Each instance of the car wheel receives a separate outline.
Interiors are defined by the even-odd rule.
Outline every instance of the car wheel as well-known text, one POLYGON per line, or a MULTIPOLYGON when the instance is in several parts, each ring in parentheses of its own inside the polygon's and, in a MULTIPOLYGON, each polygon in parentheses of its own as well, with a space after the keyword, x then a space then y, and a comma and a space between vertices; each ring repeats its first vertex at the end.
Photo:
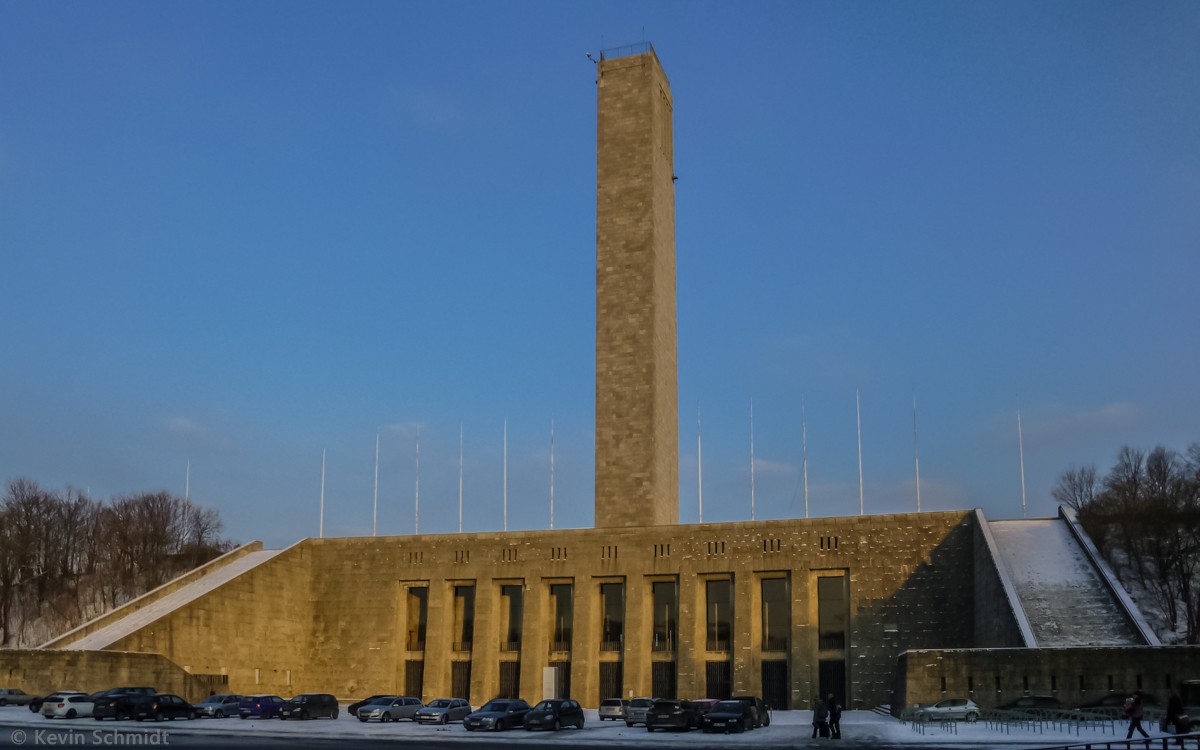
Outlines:
POLYGON ((469 732, 473 731, 475 730, 471 727, 467 726, 464 725, 464 728, 469 732))
POLYGON ((761 725, 765 727, 770 726, 771 721, 771 717, 769 711, 764 722, 764 723, 761 725))
POLYGON ((76 718, 77 714, 76 709, 69 709, 66 715, 66 719, 72 719, 76 718))
POLYGON ((626 726, 632 728, 634 725, 634 723, 627 720, 625 723, 628 725, 626 726))
POLYGON ((560 722, 558 718, 555 718, 551 726, 551 731, 558 732, 561 728, 560 722))
POLYGON ((977 713, 968 713, 965 720, 969 723, 973 723, 977 722, 979 717, 977 713))
POLYGON ((646 728, 649 733, 653 733, 654 732, 654 728, 648 725, 647 726, 646 728))
POLYGON ((156 712, 155 715, 155 721, 157 722, 161 722, 165 720, 165 716, 160 712, 156 712))
POLYGON ((239 717, 240 719, 244 720, 248 718, 247 714, 240 714, 239 717))
POLYGON ((438 723, 444 725, 448 724, 449 718, 449 713, 443 713, 440 717, 438 723))
POLYGON ((7 703, 6 699, 2 698, 0 698, 0 707, 3 707, 7 705, 7 703))
POLYGON ((334 709, 332 713, 332 719, 337 720, 339 717, 340 712, 339 709, 334 709))
POLYGON ((116 711, 114 718, 115 721, 121 721, 126 720, 127 716, 122 711, 116 711))
POLYGON ((750 730, 754 728, 754 724, 752 719, 748 717, 743 724, 743 732, 750 730))

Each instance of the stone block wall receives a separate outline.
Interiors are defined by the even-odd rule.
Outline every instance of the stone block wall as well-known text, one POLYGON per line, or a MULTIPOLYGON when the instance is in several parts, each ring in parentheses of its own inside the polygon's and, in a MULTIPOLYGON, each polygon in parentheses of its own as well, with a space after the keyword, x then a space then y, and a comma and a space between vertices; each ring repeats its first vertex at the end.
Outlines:
POLYGON ((179 695, 189 702, 198 702, 209 695, 209 686, 160 654, 105 651, 70 651, 54 649, 22 650, 0 649, 0 684, 35 695, 45 695, 55 691, 67 689, 93 693, 117 687, 153 687, 162 692, 179 695))

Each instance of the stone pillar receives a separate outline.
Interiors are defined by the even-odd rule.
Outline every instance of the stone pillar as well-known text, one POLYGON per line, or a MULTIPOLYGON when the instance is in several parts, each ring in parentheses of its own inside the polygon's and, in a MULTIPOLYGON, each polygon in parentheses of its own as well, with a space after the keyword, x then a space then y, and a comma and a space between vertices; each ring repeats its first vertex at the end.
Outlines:
POLYGON ((454 638, 453 629, 453 585, 444 579, 436 578, 428 582, 428 594, 426 636, 424 657, 423 688, 424 696, 437 697, 449 694, 451 686, 450 675, 450 656, 454 638))
POLYGON ((626 578, 625 585, 625 640, 623 652, 624 666, 624 678, 626 697, 631 689, 635 697, 642 696, 651 696, 651 642, 650 633, 652 622, 647 620, 651 610, 647 599, 650 595, 650 588, 643 576, 633 575, 626 578))
POLYGON ((681 697, 705 697, 705 622, 704 581, 695 575, 681 575, 679 585, 679 638, 677 658, 678 662, 678 692, 681 697))
POLYGON ((587 708, 599 708, 599 653, 600 643, 599 620, 599 585, 589 576, 575 579, 571 663, 573 697, 587 708))
POLYGON ((471 705, 480 705, 496 696, 499 687, 498 672, 500 628, 497 615, 500 595, 499 588, 490 576, 476 579, 474 633, 471 657, 472 661, 471 674, 471 705))
POLYGON ((733 695, 759 694, 760 690, 752 681, 752 656, 754 645, 752 607, 754 598, 753 587, 755 577, 749 573, 736 573, 733 579, 733 611, 731 655, 732 685, 733 695))
POLYGON ((543 668, 549 665, 550 639, 554 633, 547 629, 550 623, 549 606, 549 586, 546 582, 536 579, 526 579, 523 595, 523 609, 521 655, 521 697, 533 706, 542 699, 553 697, 542 695, 543 679, 543 668))

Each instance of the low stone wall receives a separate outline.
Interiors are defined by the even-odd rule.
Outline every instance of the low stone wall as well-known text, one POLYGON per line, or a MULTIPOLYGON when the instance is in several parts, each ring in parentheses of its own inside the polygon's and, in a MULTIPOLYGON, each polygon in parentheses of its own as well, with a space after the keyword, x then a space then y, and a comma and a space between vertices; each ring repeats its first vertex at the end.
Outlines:
POLYGON ((928 705, 947 698, 969 698, 984 708, 996 707, 1026 695, 1045 695, 1058 697, 1067 709, 1091 702, 1112 692, 1125 693, 1141 688, 1164 703, 1167 697, 1183 680, 1200 678, 1200 646, 1131 646, 1127 647, 1030 648, 911 650, 900 655, 896 685, 891 706, 894 714, 917 705, 928 705))
POLYGON ((210 686, 160 654, 105 651, 69 651, 53 649, 21 650, 0 650, 0 684, 36 695, 45 695, 58 690, 76 690, 91 693, 123 686, 152 686, 161 692, 179 695, 190 702, 199 701, 210 694, 210 686))

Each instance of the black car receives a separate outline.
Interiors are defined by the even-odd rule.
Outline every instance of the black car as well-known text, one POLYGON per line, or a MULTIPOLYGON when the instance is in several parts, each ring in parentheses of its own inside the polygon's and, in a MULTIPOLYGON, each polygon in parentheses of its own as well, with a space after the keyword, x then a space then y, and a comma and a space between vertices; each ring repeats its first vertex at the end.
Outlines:
POLYGON ((296 718, 304 720, 326 717, 337 720, 339 713, 339 705, 335 697, 330 694, 299 694, 288 701, 282 707, 279 713, 280 719, 296 718))
POLYGON ((1046 709, 1061 709, 1063 706, 1060 700, 1054 697, 1048 696, 1025 696, 1009 703, 997 707, 996 710, 1011 710, 1046 709))
POLYGON ((755 724, 755 717, 750 707, 738 700, 730 700, 717 703, 703 718, 702 731, 707 732, 736 732, 741 733, 754 728, 755 724))
POLYGON ((659 700, 647 711, 645 723, 648 731, 652 732, 658 729, 676 729, 687 730, 701 727, 704 715, 700 708, 688 700, 659 700))
POLYGON ((375 700, 387 697, 393 697, 383 694, 373 695, 361 701, 350 704, 347 709, 348 713, 352 716, 357 716, 360 708, 375 701, 375 700))
POLYGON ((155 688, 143 687, 128 687, 109 690, 94 696, 93 718, 99 722, 106 718, 112 718, 117 721, 133 718, 136 704, 140 698, 157 694, 155 688))
MULTIPOLYGON (((1123 693, 1111 693, 1103 697, 1078 707, 1080 709, 1112 708, 1119 709, 1123 709, 1127 699, 1133 697, 1132 695, 1123 693)), ((1153 695, 1146 693, 1141 694, 1143 705, 1149 707, 1158 707, 1160 704, 1158 699, 1153 695)))
POLYGON ((463 724, 467 731, 482 730, 499 731, 523 725, 524 716, 532 709, 523 699, 494 699, 486 704, 479 710, 470 714, 464 719, 463 724))
POLYGON ((147 696, 139 696, 135 702, 134 717, 139 722, 149 718, 157 721, 172 720, 176 718, 184 718, 190 720, 197 718, 197 711, 193 706, 178 696, 171 694, 155 694, 147 696))
POLYGON ((578 702, 568 699, 554 699, 542 701, 525 714, 522 723, 525 730, 546 729, 557 731, 564 726, 573 726, 579 729, 583 729, 585 721, 583 709, 578 702))
POLYGON ((762 727, 769 726, 770 722, 770 711, 764 702, 756 696, 735 696, 733 699, 741 702, 749 708, 750 708, 755 718, 755 727, 762 727))

